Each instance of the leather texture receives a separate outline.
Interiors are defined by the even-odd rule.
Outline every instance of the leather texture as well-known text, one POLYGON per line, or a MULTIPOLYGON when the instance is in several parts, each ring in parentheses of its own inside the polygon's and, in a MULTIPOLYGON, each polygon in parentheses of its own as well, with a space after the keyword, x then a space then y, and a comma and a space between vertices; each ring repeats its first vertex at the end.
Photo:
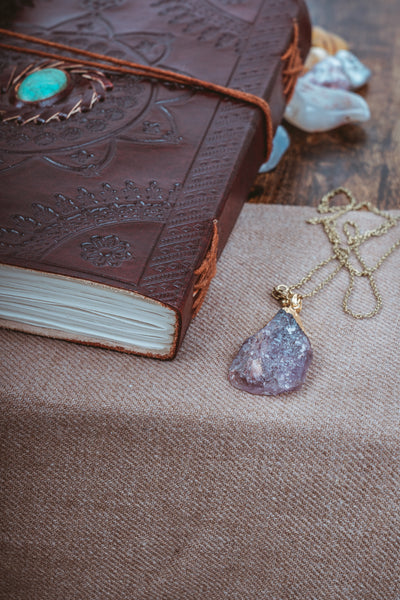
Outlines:
MULTIPOLYGON (((195 273, 207 253, 212 233, 212 220, 218 218, 221 253, 264 154, 262 116, 256 108, 206 93, 123 75, 107 74, 114 87, 103 94, 104 99, 62 121, 53 120, 45 124, 0 122, 0 181, 2 192, 0 215, 0 260, 4 263, 87 280, 136 292, 175 309, 180 324, 173 356, 190 321, 195 273)), ((284 63, 281 58, 292 40, 294 19, 300 26, 300 51, 304 58, 310 44, 310 24, 303 0, 245 0, 233 3, 222 0, 156 0, 146 3, 141 0, 73 0, 35 1, 34 6, 20 12, 13 29, 96 52, 172 70, 262 96, 270 103, 274 129, 281 120, 285 105, 282 82, 284 63)), ((41 63, 41 59, 8 51, 1 56, 3 78, 10 66, 20 69, 41 63)), ((70 106, 66 97, 37 111, 68 113, 70 106)), ((0 93, 0 107, 11 105, 13 93, 0 93)), ((86 81, 85 70, 74 77, 74 102, 81 78, 86 81)), ((82 95, 88 91, 81 84, 82 95)))

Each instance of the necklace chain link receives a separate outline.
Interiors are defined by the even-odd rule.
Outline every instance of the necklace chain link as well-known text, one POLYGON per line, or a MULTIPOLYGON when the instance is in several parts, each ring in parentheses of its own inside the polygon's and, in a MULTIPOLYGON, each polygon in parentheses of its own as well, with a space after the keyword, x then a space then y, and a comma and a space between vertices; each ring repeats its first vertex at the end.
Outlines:
POLYGON ((317 209, 319 213, 326 216, 312 218, 306 222, 313 224, 322 224, 333 249, 333 254, 319 263, 313 268, 297 283, 290 286, 278 285, 273 291, 273 296, 277 299, 288 302, 294 296, 301 298, 312 297, 324 288, 338 273, 343 267, 348 271, 350 280, 342 301, 343 311, 356 319, 371 318, 378 313, 382 305, 382 297, 378 289, 373 275, 400 244, 400 238, 384 253, 372 267, 368 267, 359 249, 364 242, 373 237, 379 237, 385 234, 400 221, 400 216, 394 216, 379 209, 370 202, 357 202, 353 194, 347 188, 339 187, 325 195, 322 199, 317 209), (356 211, 365 209, 374 214, 382 217, 386 220, 378 227, 361 233, 357 224, 353 221, 344 221, 343 230, 347 239, 348 245, 344 246, 338 231, 337 220, 342 216, 352 211, 356 211), (356 313, 348 305, 350 297, 354 287, 356 277, 364 277, 368 279, 375 301, 375 308, 366 313, 356 313), (313 275, 334 260, 339 261, 334 270, 313 289, 307 293, 295 295, 294 290, 298 290, 312 279, 313 275), (331 200, 340 194, 344 194, 348 200, 348 204, 337 206, 330 206, 331 200), (350 259, 352 252, 361 266, 361 271, 351 264, 350 259))

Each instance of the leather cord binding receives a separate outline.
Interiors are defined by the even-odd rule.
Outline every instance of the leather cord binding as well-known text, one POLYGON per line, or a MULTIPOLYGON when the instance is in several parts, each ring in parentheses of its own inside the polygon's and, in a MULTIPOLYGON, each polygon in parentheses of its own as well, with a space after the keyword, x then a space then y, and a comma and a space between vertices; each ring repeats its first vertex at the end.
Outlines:
POLYGON ((201 265, 194 273, 197 277, 197 280, 194 286, 193 295, 192 317, 195 317, 199 311, 206 295, 212 279, 216 275, 218 244, 219 240, 218 225, 216 218, 213 222, 213 233, 210 247, 201 265))
POLYGON ((95 59, 91 60, 69 57, 33 48, 28 48, 16 46, 10 44, 0 43, 0 48, 2 48, 20 53, 31 54, 44 58, 65 61, 76 64, 88 66, 102 70, 145 77, 166 83, 185 85, 199 91, 205 91, 252 105, 260 109, 264 115, 265 127, 265 160, 267 160, 272 150, 273 134, 273 126, 269 104, 265 99, 249 93, 178 73, 170 70, 144 65, 121 59, 92 52, 71 46, 0 28, 0 34, 12 38, 81 56, 95 59))
POLYGON ((281 59, 287 63, 283 71, 283 77, 284 93, 287 103, 289 103, 293 95, 298 76, 303 72, 304 65, 300 55, 299 40, 299 28, 297 22, 294 20, 293 33, 293 39, 286 52, 282 55, 281 59))

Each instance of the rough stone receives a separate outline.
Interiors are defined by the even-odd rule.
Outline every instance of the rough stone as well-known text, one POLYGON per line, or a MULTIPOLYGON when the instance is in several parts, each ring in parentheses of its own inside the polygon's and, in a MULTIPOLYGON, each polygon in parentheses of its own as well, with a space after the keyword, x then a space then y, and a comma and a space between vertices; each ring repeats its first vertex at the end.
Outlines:
POLYGON ((304 76, 304 80, 308 81, 314 84, 330 88, 350 90, 351 86, 350 80, 343 70, 341 61, 334 56, 328 56, 327 58, 319 62, 310 70, 304 76))
POLYGON ((292 315, 282 308, 265 327, 245 341, 232 363, 228 377, 230 382, 234 387, 253 394, 264 395, 274 395, 295 390, 303 384, 312 358, 312 350, 310 342, 307 336, 292 315))
POLYGON ((333 33, 318 26, 313 26, 312 31, 312 46, 319 47, 325 49, 329 54, 333 55, 342 49, 348 50, 348 44, 344 39, 337 35, 333 33))
POLYGON ((366 84, 372 75, 370 69, 363 64, 355 55, 348 51, 344 50, 340 50, 336 55, 336 59, 340 61, 343 71, 348 78, 352 89, 356 89, 366 84))
POLYGON ((270 171, 274 169, 279 163, 282 157, 290 146, 290 138, 287 132, 284 127, 280 125, 277 129, 274 137, 272 151, 268 161, 262 164, 259 170, 259 173, 265 173, 270 171))
POLYGON ((351 90, 356 89, 364 85, 369 79, 371 75, 371 71, 353 54, 345 50, 341 50, 334 56, 329 56, 320 61, 316 64, 303 76, 303 80, 313 84, 338 89, 351 90))
POLYGON ((324 49, 316 46, 311 48, 305 62, 304 67, 304 72, 306 73, 321 61, 329 56, 329 53, 324 49))
POLYGON ((286 108, 285 115, 286 120, 301 129, 309 132, 326 131, 345 124, 367 121, 370 117, 370 113, 368 105, 362 97, 347 90, 335 89, 313 84, 304 77, 300 77, 297 82, 294 94, 286 108))

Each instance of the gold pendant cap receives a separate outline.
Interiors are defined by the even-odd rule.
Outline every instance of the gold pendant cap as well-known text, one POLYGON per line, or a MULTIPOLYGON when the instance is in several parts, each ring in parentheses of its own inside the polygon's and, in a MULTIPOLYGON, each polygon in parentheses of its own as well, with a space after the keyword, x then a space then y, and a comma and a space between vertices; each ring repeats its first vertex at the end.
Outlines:
POLYGON ((288 286, 282 284, 273 288, 272 295, 274 298, 280 302, 283 308, 288 308, 292 311, 296 313, 300 312, 302 308, 302 295, 298 293, 292 291, 288 286))

